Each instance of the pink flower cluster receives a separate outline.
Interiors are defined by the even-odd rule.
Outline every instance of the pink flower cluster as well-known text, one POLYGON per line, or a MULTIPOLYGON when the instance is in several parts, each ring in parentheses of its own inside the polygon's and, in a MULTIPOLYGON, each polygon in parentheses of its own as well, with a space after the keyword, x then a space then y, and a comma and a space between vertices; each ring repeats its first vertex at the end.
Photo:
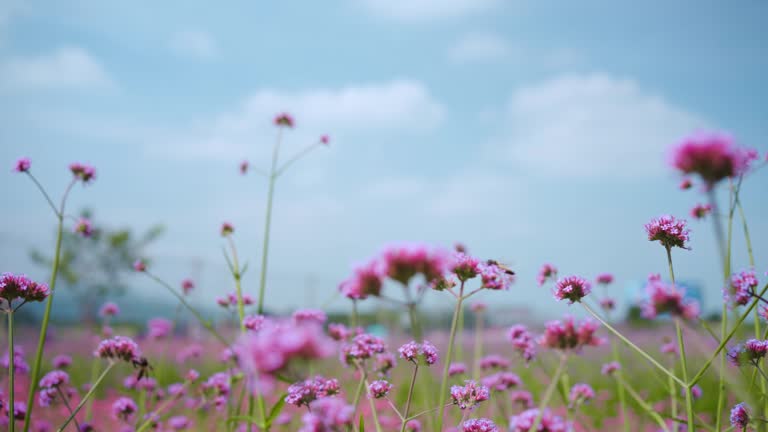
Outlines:
POLYGON ((554 293, 555 298, 558 300, 568 300, 570 305, 575 302, 579 302, 580 300, 591 292, 591 284, 586 279, 576 276, 568 276, 557 281, 554 293))
POLYGON ((536 356, 536 344, 533 336, 524 325, 518 324, 511 327, 508 333, 508 338, 511 343, 514 350, 520 354, 526 362, 530 362, 536 356))
POLYGON ((678 248, 688 249, 686 244, 689 240, 689 231, 686 226, 686 221, 674 217, 669 215, 665 215, 658 218, 653 219, 648 223, 645 226, 649 241, 659 241, 665 248, 680 247, 678 248))
POLYGON ((549 278, 555 278, 557 274, 557 268, 551 264, 545 263, 541 268, 537 276, 537 282, 539 286, 543 286, 549 278))
POLYGON ((170 320, 163 318, 154 318, 147 321, 148 331, 147 336, 151 339, 161 339, 165 338, 170 335, 173 329, 173 324, 170 320))
POLYGON ((48 297, 50 293, 47 284, 38 283, 33 281, 24 275, 17 275, 10 273, 3 273, 0 277, 0 299, 4 299, 8 304, 9 308, 14 301, 19 300, 23 302, 32 302, 41 301, 48 297))
POLYGON ((308 379, 302 382, 295 383, 288 387, 287 394, 285 401, 290 404, 300 407, 305 405, 308 406, 315 400, 335 395, 340 392, 340 386, 338 380, 334 379, 327 379, 321 376, 317 376, 311 379, 308 379))
POLYGON ((730 413, 729 419, 732 427, 737 428, 745 429, 749 424, 750 420, 750 416, 748 408, 745 403, 739 403, 733 407, 730 413))
POLYGON ((313 322, 317 324, 323 324, 327 320, 327 316, 322 310, 316 309, 299 309, 293 313, 292 317, 297 323, 308 322, 313 322))
POLYGON ((49 406, 54 402, 60 391, 65 394, 69 390, 64 387, 69 384, 70 380, 69 376, 65 371, 55 370, 48 373, 40 380, 39 385, 38 402, 41 407, 45 407, 49 406))
POLYGON ((360 300, 367 298, 369 296, 379 296, 383 285, 384 271, 380 263, 374 260, 364 265, 358 267, 353 271, 353 275, 339 285, 339 289, 342 294, 351 299, 360 300))
POLYGON ((96 175, 96 171, 95 168, 89 165, 78 163, 72 163, 69 167, 76 180, 81 180, 85 185, 94 179, 96 175))
POLYGON ((642 305, 642 313, 645 318, 652 319, 661 314, 668 313, 674 316, 689 320, 697 318, 700 312, 699 304, 694 300, 685 298, 685 291, 681 288, 666 284, 661 280, 659 275, 650 275, 646 289, 649 298, 642 305))
POLYGON ((583 383, 573 385, 569 393, 569 401, 572 406, 576 406, 594 399, 595 393, 591 386, 587 384, 583 383))
POLYGON ((506 391, 512 388, 519 386, 522 382, 516 374, 509 372, 497 372, 497 373, 484 377, 481 381, 483 386, 487 387, 492 390, 501 392, 502 391, 506 391))
POLYGON ((709 204, 697 204, 691 209, 690 213, 691 217, 695 218, 700 220, 705 218, 712 210, 712 206, 709 204))
POLYGON ((480 359, 479 365, 482 370, 495 369, 508 369, 510 366, 510 361, 503 357, 495 354, 491 354, 480 359))
POLYGON ((311 412, 306 413, 302 418, 303 425, 299 432, 328 432, 344 430, 353 425, 354 419, 354 408, 340 398, 324 398, 316 401, 312 406, 311 412))
POLYGON ((539 344, 548 348, 563 350, 579 350, 584 347, 589 346, 601 346, 606 340, 595 335, 598 325, 593 321, 586 319, 580 323, 576 324, 573 317, 567 317, 562 321, 551 321, 546 324, 544 333, 539 340, 539 344))
POLYGON ((30 170, 31 166, 31 162, 29 158, 25 157, 17 160, 14 166, 14 171, 21 173, 23 172, 27 172, 30 170))
POLYGON ((488 400, 490 396, 489 389, 482 385, 478 385, 476 381, 468 380, 465 381, 463 386, 455 385, 451 387, 450 392, 453 404, 458 405, 459 408, 463 410, 472 408, 481 402, 488 400))
POLYGON ((737 274, 733 274, 730 279, 730 283, 728 289, 724 290, 724 297, 734 305, 746 305, 752 297, 755 290, 759 283, 755 272, 751 270, 745 270, 737 274))
POLYGON ((437 348, 427 340, 420 344, 414 341, 412 341, 405 344, 398 349, 401 358, 403 358, 413 363, 418 364, 421 358, 424 362, 426 365, 431 365, 437 362, 438 356, 437 348))
POLYGON ((730 349, 727 354, 727 357, 732 364, 736 366, 741 366, 745 364, 756 364, 768 355, 768 340, 764 340, 750 339, 742 345, 738 345, 730 349))
POLYGON ((386 349, 386 346, 383 340, 375 336, 366 333, 362 333, 355 336, 349 343, 345 343, 341 349, 341 359, 343 363, 349 365, 354 364, 356 360, 365 360, 370 358, 377 354, 383 353, 386 349))
POLYGON ((392 388, 392 384, 385 380, 377 380, 372 382, 371 382, 368 388, 369 394, 372 397, 377 399, 385 397, 389 392, 392 388))
POLYGON ((560 417, 553 414, 547 409, 542 413, 540 423, 536 431, 532 430, 535 421, 539 414, 539 409, 529 409, 518 415, 514 416, 510 419, 510 432, 566 432, 570 429, 567 423, 560 417))
POLYGON ((612 274, 608 273, 601 273, 603 274, 599 274, 596 278, 596 283, 602 285, 607 285, 611 284, 614 280, 614 276, 612 274))
POLYGON ((704 182, 710 186, 726 178, 739 176, 747 171, 749 164, 754 157, 754 153, 738 147, 730 136, 722 133, 700 133, 686 138, 674 148, 672 156, 672 165, 683 174, 698 174, 704 182))
POLYGON ((478 419, 471 419, 467 420, 462 423, 461 427, 462 432, 499 432, 500 430, 493 421, 485 418, 478 419))
POLYGON ((141 355, 138 345, 130 338, 122 336, 115 336, 115 337, 101 341, 94 353, 95 356, 112 360, 121 360, 127 362, 132 362, 139 359, 141 355))

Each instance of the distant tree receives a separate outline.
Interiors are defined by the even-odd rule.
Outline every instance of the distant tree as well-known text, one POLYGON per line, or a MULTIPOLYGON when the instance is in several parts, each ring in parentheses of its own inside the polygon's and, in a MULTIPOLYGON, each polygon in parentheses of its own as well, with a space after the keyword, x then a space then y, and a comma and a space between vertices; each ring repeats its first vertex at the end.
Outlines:
MULTIPOLYGON (((131 228, 113 229, 95 222, 91 210, 85 209, 80 212, 80 217, 92 220, 92 233, 87 237, 69 230, 63 232, 59 272, 61 286, 75 296, 78 304, 80 317, 87 320, 93 319, 98 306, 105 297, 121 296, 125 291, 126 286, 122 279, 124 274, 132 271, 132 263, 142 255, 147 245, 158 238, 164 230, 163 226, 157 224, 145 232, 137 235, 131 228)), ((29 252, 34 263, 50 268, 52 261, 52 257, 39 250, 29 252)))

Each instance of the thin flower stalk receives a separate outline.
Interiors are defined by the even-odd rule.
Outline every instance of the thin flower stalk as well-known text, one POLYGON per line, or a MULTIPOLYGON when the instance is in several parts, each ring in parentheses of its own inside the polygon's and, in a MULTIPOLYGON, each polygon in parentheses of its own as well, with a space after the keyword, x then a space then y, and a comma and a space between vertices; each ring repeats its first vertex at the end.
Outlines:
POLYGON ((403 420, 402 419, 401 425, 400 432, 405 432, 406 424, 406 420, 410 412, 412 398, 418 372, 419 366, 418 362, 415 362, 414 369, 411 379, 406 402, 404 413, 402 416, 403 420))
POLYGON ((57 430, 57 432, 61 432, 65 430, 66 426, 70 423, 86 403, 93 395, 99 387, 102 382, 114 366, 116 364, 113 362, 109 362, 108 366, 105 369, 93 384, 87 393, 83 397, 77 406, 71 414, 57 430))
POLYGON ((444 419, 445 405, 448 391, 448 382, 449 370, 452 357, 452 353, 458 325, 458 319, 462 309, 462 303, 464 299, 463 295, 464 291, 464 282, 462 281, 460 285, 460 288, 455 307, 448 342, 448 347, 445 355, 444 364, 444 368, 441 381, 437 415, 437 426, 436 430, 442 430, 442 427, 444 419))
POLYGON ((282 139, 282 128, 278 128, 278 133, 276 141, 273 147, 271 168, 269 174, 268 189, 262 248, 262 255, 260 276, 259 289, 259 294, 257 306, 257 314, 264 314, 264 301, 266 285, 269 245, 274 192, 275 184, 277 177, 277 170, 279 155, 279 151, 282 139))
MULTIPOLYGON (((9 388, 8 401, 11 413, 13 412, 13 408, 15 405, 15 366, 14 328, 13 309, 9 303, 9 310, 7 311, 8 319, 8 350, 9 354, 8 371, 9 377, 8 382, 9 388)), ((9 424, 9 432, 15 432, 15 420, 11 417, 9 424)))
POLYGON ((537 431, 543 417, 544 410, 548 405, 554 391, 561 377, 565 370, 567 362, 567 354, 561 354, 560 361, 556 370, 538 406, 538 413, 530 430, 537 431))

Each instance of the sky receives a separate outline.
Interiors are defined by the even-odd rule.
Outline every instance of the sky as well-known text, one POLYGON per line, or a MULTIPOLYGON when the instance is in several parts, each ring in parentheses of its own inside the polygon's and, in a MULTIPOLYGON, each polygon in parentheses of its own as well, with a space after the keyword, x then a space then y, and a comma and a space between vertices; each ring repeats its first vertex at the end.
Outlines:
MULTIPOLYGON (((169 2, 76 0, 64 3, 6 0, 0 2, 0 159, 0 189, 6 210, 0 213, 0 269, 47 279, 47 270, 30 263, 28 250, 53 248, 55 219, 29 180, 10 171, 16 158, 30 156, 36 176, 57 197, 69 180, 68 163, 80 160, 97 166, 98 181, 72 193, 69 209, 92 208, 100 225, 144 229, 161 222, 168 230, 147 252, 156 273, 174 282, 192 274, 200 283, 195 302, 205 304, 233 288, 221 252, 220 223, 233 222, 240 256, 252 266, 244 281, 245 292, 256 296, 267 184, 264 178, 237 172, 241 159, 266 170, 277 131, 270 122, 277 112, 292 112, 297 127, 285 133, 281 154, 285 159, 327 132, 332 145, 313 151, 277 182, 267 296, 269 307, 282 310, 304 307, 347 308, 335 289, 355 265, 395 241, 418 241, 449 247, 458 240, 478 256, 499 259, 515 268, 519 280, 510 292, 484 293, 481 300, 550 318, 570 309, 552 300, 550 289, 535 286, 535 274, 543 262, 553 262, 562 273, 592 277, 604 271, 616 274, 615 297, 651 273, 666 273, 664 249, 647 241, 642 224, 663 213, 687 217, 690 207, 706 198, 699 190, 678 191, 679 178, 668 165, 668 149, 689 132, 725 129, 744 145, 768 152, 766 31, 764 24, 768 3, 756 0, 727 4, 714 1, 647 2, 495 0, 342 0, 331 2, 169 2)), ((698 282, 706 291, 705 309, 718 309, 721 277, 711 223, 691 220, 692 250, 674 252, 677 278, 698 282)), ((763 246, 768 238, 768 174, 763 169, 746 180, 742 195, 759 269, 768 270, 763 246)), ((134 279, 132 294, 146 303, 172 300, 145 279, 134 279)), ((738 269, 747 264, 742 232, 736 229, 734 262, 738 269)), ((448 308, 452 299, 437 294, 428 296, 429 307, 448 308)))

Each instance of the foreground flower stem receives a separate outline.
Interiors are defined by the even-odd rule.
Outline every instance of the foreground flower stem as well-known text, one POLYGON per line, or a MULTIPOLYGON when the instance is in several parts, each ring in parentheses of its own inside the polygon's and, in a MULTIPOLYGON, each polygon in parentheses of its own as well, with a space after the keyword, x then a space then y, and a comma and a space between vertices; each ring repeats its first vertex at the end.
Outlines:
POLYGON ((405 432, 406 424, 406 420, 410 412, 411 403, 417 375, 419 367, 418 363, 415 361, 415 365, 409 388, 407 399, 404 412, 402 419, 400 432, 405 432))
MULTIPOLYGON (((657 413, 655 409, 651 406, 624 380, 622 376, 617 375, 617 379, 619 380, 630 395, 635 401, 650 417, 654 419, 665 432, 669 432, 667 425, 663 418, 657 413)), ((677 430, 676 422, 675 424, 674 429, 677 430)))
POLYGON ((110 362, 106 368, 97 379, 93 384, 89 390, 83 397, 75 409, 62 425, 57 429, 57 432, 61 432, 65 430, 66 426, 73 420, 76 415, 95 392, 98 388, 101 383, 114 366, 115 364, 114 362, 110 362))
POLYGON ((462 306, 464 289, 464 283, 462 280, 452 320, 451 328, 448 343, 448 347, 446 352, 440 389, 437 416, 437 427, 435 430, 441 431, 443 423, 445 410, 445 405, 447 397, 447 392, 448 378, 452 352, 457 329, 459 316, 462 310, 462 306))
POLYGON ((67 198, 72 188, 75 184, 77 180, 73 179, 67 187, 62 197, 58 210, 54 207, 50 198, 35 177, 28 173, 43 194, 47 201, 54 211, 58 221, 57 226, 57 231, 52 268, 51 277, 49 283, 49 289, 50 293, 47 299, 40 330, 32 372, 30 376, 29 393, 27 398, 26 411, 24 422, 24 432, 28 432, 31 422, 31 417, 34 406, 34 395, 37 389, 39 379, 41 370, 42 360, 55 291, 55 287, 59 269, 65 207, 67 198))
POLYGON ((676 376, 645 351, 636 345, 624 336, 601 317, 584 302, 580 302, 587 312, 591 314, 595 318, 623 342, 640 354, 653 365, 681 386, 685 386, 687 384, 676 376))
POLYGON ((9 379, 9 393, 8 398, 10 417, 9 422, 10 432, 15 432, 15 419, 13 418, 15 393, 15 362, 14 339, 13 307, 9 304, 9 309, 7 313, 8 317, 8 343, 9 363, 8 367, 9 379))
POLYGON ((282 134, 282 129, 278 129, 278 135, 275 144, 273 148, 272 161, 269 178, 268 192, 267 196, 266 211, 262 249, 262 254, 257 314, 264 314, 264 300, 266 284, 269 246, 274 190, 278 172, 277 167, 282 134))
POLYGON ((558 366, 538 406, 538 413, 530 430, 537 431, 543 416, 543 411, 549 403, 549 402, 556 387, 560 380, 560 378, 564 371, 567 361, 567 354, 561 354, 561 358, 558 366))
MULTIPOLYGON (((688 371, 687 362, 682 331, 679 319, 675 319, 675 325, 680 354, 681 365, 683 380, 687 382, 688 380, 688 371)), ((694 420, 693 415, 692 392, 692 387, 686 385, 684 388, 685 394, 687 422, 688 430, 692 431, 696 429, 693 428, 694 420)))
MULTIPOLYGON (((73 411, 70 405, 66 396, 59 386, 58 388, 57 386, 57 391, 63 403, 67 409, 70 414, 73 414, 73 411)), ((73 416, 73 421, 75 425, 77 430, 80 431, 82 430, 76 418, 74 417, 73 416)))

